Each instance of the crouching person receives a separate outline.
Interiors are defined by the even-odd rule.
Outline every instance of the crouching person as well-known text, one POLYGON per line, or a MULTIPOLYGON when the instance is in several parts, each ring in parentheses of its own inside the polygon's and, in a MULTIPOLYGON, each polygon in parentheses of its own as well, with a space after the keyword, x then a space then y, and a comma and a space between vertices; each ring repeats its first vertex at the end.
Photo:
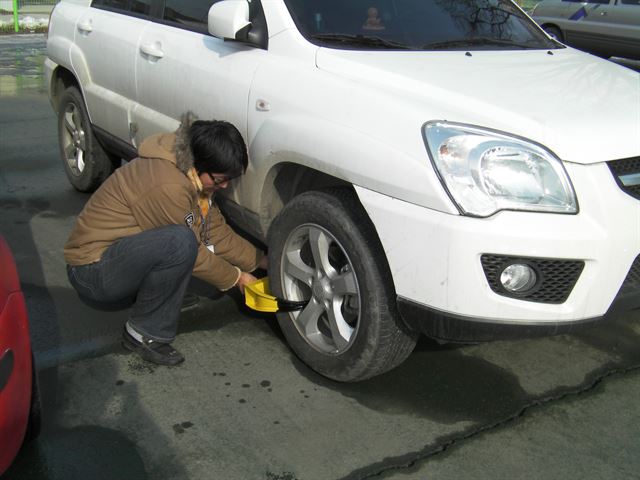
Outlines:
POLYGON ((226 223, 214 201, 214 194, 246 171, 248 161, 247 148, 238 130, 228 122, 195 120, 191 114, 186 114, 177 132, 151 136, 140 145, 138 158, 116 170, 91 197, 78 217, 64 251, 70 283, 82 297, 104 304, 130 302, 131 311, 123 333, 123 346, 137 353, 144 359, 157 364, 176 365, 185 359, 171 344, 176 336, 178 320, 184 295, 192 274, 223 291, 236 287, 243 291, 245 285, 256 278, 249 273, 259 267, 265 268, 267 261, 263 253, 233 231, 226 223))

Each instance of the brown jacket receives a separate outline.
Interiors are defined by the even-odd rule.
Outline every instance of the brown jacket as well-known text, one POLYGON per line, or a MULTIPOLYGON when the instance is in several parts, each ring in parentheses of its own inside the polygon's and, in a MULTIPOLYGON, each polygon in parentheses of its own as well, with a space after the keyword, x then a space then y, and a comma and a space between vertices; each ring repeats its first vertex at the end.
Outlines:
POLYGON ((227 290, 237 283, 241 271, 251 272, 255 269, 263 253, 233 231, 226 223, 217 206, 213 202, 204 223, 198 203, 198 192, 186 174, 193 165, 193 161, 183 125, 176 133, 154 135, 143 142, 139 149, 139 157, 116 170, 91 197, 78 217, 74 228, 64 250, 65 261, 71 265, 83 265, 97 262, 108 247, 119 239, 150 229, 171 224, 181 224, 190 227, 200 242, 193 273, 197 277, 210 283, 221 290, 227 290), (207 246, 212 246, 214 253, 207 246))

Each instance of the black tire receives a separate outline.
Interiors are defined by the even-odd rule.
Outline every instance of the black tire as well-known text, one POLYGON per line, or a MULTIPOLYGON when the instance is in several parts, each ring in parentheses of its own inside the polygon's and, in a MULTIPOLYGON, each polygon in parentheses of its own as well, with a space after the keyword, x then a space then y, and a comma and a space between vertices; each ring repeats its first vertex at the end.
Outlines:
POLYGON ((287 204, 271 225, 269 238, 270 284, 274 295, 291 300, 309 300, 307 307, 300 312, 278 314, 279 324, 290 346, 299 358, 318 373, 334 380, 346 382, 360 381, 388 371, 403 362, 414 349, 418 335, 407 330, 402 323, 397 308, 393 283, 383 250, 374 227, 353 192, 346 188, 303 193, 287 204), (302 319, 309 320, 306 327, 302 326, 302 319), (294 263, 302 268, 293 267, 294 263))
POLYGON ((82 192, 93 192, 113 171, 117 160, 103 149, 93 133, 84 100, 81 93, 74 85, 66 89, 61 96, 58 111, 58 133, 60 154, 67 177, 75 189, 82 192))
POLYGON ((556 40, 560 42, 564 42, 564 37, 560 29, 554 26, 543 26, 543 30, 549 35, 556 40))

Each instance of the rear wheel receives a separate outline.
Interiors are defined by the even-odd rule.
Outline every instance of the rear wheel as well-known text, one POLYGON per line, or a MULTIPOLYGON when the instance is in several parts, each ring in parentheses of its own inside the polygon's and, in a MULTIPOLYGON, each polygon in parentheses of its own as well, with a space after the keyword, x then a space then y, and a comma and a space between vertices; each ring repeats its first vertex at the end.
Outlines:
POLYGON ((113 172, 117 159, 104 150, 93 133, 84 101, 80 91, 72 85, 64 91, 61 97, 58 112, 58 130, 60 153, 68 179, 77 190, 84 192, 92 192, 113 172))
POLYGON ((285 336, 292 349, 303 361, 320 374, 339 381, 358 381, 380 374, 397 366, 409 355, 415 346, 416 334, 407 331, 402 324, 396 306, 395 294, 390 273, 385 260, 385 256, 373 226, 353 193, 345 188, 303 193, 289 203, 276 218, 270 230, 270 283, 274 294, 293 301, 308 300, 307 306, 299 312, 278 314, 278 319, 285 336))

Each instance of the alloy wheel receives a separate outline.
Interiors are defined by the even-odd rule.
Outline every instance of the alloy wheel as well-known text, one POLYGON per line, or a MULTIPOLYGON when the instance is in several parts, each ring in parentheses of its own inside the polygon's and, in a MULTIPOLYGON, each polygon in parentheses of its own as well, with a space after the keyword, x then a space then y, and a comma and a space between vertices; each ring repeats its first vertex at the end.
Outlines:
POLYGON ((66 161, 72 173, 76 176, 80 176, 83 172, 85 168, 86 148, 86 135, 82 125, 82 115, 79 108, 74 103, 68 103, 64 112, 63 124, 64 128, 63 133, 63 150, 66 161))
POLYGON ((360 320, 361 304, 359 287, 352 263, 341 244, 330 232, 318 225, 306 224, 298 227, 288 236, 283 252, 283 258, 281 262, 283 289, 286 298, 290 300, 308 300, 307 306, 301 311, 289 314, 300 334, 312 347, 323 353, 337 355, 349 349, 356 337, 360 320))

